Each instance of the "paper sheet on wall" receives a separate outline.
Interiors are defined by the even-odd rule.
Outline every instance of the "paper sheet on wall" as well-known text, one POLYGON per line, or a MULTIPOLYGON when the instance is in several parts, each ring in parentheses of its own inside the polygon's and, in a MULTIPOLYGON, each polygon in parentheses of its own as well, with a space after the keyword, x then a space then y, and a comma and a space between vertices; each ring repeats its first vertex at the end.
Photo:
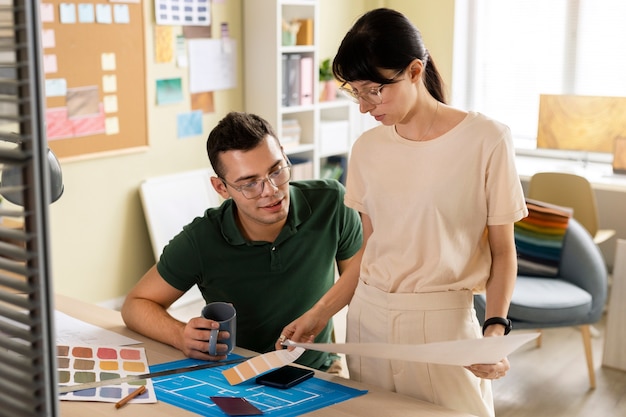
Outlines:
POLYGON ((436 364, 468 366, 474 364, 489 364, 496 363, 526 343, 538 337, 540 333, 509 334, 505 337, 491 337, 414 345, 403 344, 369 343, 296 343, 289 340, 285 341, 285 345, 326 352, 349 354, 377 358, 431 363, 436 364))
POLYGON ((189 66, 189 87, 190 93, 196 93, 228 89, 236 87, 237 66, 236 59, 237 55, 236 48, 236 44, 234 39, 189 39, 187 43, 188 44, 189 66))

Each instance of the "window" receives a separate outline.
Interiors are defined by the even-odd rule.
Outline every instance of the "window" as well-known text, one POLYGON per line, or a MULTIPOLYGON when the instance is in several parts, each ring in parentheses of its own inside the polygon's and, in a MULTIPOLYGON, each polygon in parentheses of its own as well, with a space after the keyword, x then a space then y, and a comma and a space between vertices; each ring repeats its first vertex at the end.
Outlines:
POLYGON ((476 110, 510 125, 517 148, 535 148, 540 94, 568 94, 598 96, 626 96, 626 84, 623 80, 626 69, 626 50, 622 41, 626 38, 626 3, 622 0, 457 0, 456 4, 452 104, 461 108, 476 110))

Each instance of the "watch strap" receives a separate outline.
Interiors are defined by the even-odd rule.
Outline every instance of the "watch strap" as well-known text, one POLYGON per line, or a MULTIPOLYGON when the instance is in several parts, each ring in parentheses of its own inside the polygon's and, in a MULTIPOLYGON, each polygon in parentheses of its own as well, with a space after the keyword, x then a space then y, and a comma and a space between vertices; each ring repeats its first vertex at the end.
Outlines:
POLYGON ((504 326, 505 328, 504 334, 507 335, 512 329, 512 323, 510 319, 501 317, 491 317, 485 321, 483 325, 482 330, 483 335, 484 335, 486 328, 490 326, 495 324, 499 324, 504 326))

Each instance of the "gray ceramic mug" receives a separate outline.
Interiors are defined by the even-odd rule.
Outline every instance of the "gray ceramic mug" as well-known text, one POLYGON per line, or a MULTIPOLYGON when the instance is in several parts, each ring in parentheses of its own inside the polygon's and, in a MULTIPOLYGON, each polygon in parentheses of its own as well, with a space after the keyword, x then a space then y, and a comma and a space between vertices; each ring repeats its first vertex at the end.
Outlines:
POLYGON ((232 304, 224 302, 213 302, 206 305, 202 310, 202 317, 212 320, 219 323, 219 329, 211 329, 209 341, 209 348, 208 353, 213 356, 231 353, 236 344, 236 311, 232 304), (219 342, 228 345, 227 351, 223 353, 219 353, 216 351, 218 340, 218 335, 219 331, 228 331, 231 338, 219 342))

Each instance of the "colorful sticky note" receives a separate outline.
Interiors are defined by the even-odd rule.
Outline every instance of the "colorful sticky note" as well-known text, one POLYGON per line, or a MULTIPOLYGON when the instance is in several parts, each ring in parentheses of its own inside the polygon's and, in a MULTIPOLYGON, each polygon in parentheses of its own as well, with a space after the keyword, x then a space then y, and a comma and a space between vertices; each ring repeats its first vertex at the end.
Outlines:
POLYGON ((105 120, 105 131, 107 135, 111 135, 120 133, 119 132, 119 121, 118 117, 107 117, 105 120))
POLYGON ((42 47, 45 48, 53 48, 56 46, 55 41, 55 33, 54 29, 42 29, 42 47))
POLYGON ((106 113, 114 113, 118 111, 118 104, 117 95, 107 95, 103 97, 104 111, 106 113))
POLYGON ((54 22, 54 5, 50 3, 40 3, 40 13, 41 21, 45 23, 54 22))
POLYGON ((111 6, 108 4, 96 4, 96 20, 98 23, 105 24, 111 24, 112 22, 112 13, 111 6))
POLYGON ((45 93, 46 97, 54 97, 65 96, 67 93, 67 81, 63 78, 58 79, 45 79, 45 93))
POLYGON ((112 74, 113 75, 103 75, 102 80, 102 86, 103 92, 108 93, 113 93, 117 91, 117 80, 116 75, 112 74))
POLYGON ((177 114, 177 134, 178 138, 182 138, 192 136, 196 136, 202 133, 202 111, 192 111, 194 112, 183 113, 177 114))
POLYGON ((127 4, 116 4, 113 6, 114 18, 115 23, 122 24, 130 24, 130 16, 129 9, 127 4))
POLYGON ((115 53, 102 53, 101 56, 101 69, 104 71, 115 71, 116 69, 116 57, 115 53))
POLYGON ((161 79, 156 81, 156 94, 157 104, 159 105, 175 103, 183 101, 182 82, 181 78, 174 78, 170 79, 161 79))
POLYGON ((45 54, 43 57, 43 65, 44 73, 48 74, 52 73, 56 73, 58 71, 57 62, 57 58, 55 54, 45 54))
POLYGON ((65 24, 69 24, 76 23, 76 13, 75 4, 71 3, 61 3, 59 6, 60 22, 65 24))
POLYGON ((92 3, 79 3, 78 6, 78 19, 80 23, 95 23, 95 16, 94 7, 92 3))

